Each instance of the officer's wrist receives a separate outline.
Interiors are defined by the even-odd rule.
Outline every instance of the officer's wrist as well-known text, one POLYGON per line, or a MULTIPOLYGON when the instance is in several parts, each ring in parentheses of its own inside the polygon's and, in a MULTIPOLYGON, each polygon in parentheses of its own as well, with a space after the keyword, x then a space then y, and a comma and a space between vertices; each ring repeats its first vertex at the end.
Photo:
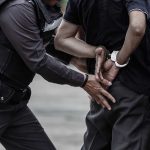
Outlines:
POLYGON ((84 88, 87 82, 89 77, 88 74, 84 74, 84 81, 81 87, 84 88))

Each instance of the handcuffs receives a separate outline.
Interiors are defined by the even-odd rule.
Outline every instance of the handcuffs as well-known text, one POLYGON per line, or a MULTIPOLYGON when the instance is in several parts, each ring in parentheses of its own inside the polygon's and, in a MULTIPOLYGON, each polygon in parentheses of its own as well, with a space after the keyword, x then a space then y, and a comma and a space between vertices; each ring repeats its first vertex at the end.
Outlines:
POLYGON ((120 52, 118 51, 113 51, 110 55, 110 53, 106 48, 105 50, 105 56, 106 60, 111 59, 111 61, 113 61, 115 63, 116 67, 121 68, 123 68, 127 66, 130 60, 130 57, 127 62, 123 64, 120 64, 118 63, 116 58, 118 53, 120 52))

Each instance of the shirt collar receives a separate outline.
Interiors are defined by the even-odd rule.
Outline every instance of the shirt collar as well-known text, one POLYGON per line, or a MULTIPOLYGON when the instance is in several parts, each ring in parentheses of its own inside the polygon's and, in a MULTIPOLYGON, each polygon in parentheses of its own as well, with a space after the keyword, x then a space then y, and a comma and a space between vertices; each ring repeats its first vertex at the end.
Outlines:
POLYGON ((62 17, 62 13, 60 7, 56 5, 53 7, 48 6, 45 4, 44 4, 42 0, 34 0, 36 4, 37 4, 43 15, 47 23, 51 23, 55 21, 53 20, 56 20, 61 17, 62 17))

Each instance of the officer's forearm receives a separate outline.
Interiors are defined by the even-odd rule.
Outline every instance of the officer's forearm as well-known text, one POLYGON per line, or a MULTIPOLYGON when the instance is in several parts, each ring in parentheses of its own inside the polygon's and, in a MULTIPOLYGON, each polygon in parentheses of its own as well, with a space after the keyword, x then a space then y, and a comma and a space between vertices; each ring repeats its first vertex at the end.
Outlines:
POLYGON ((128 30, 125 38, 125 42, 124 42, 123 46, 118 54, 117 58, 117 62, 120 64, 124 64, 129 58, 130 56, 138 46, 140 43, 145 33, 146 25, 146 18, 144 13, 139 11, 134 11, 130 13, 130 22, 128 30))
POLYGON ((43 60, 35 71, 36 71, 36 73, 40 74, 43 78, 50 82, 56 83, 59 84, 67 84, 73 86, 82 86, 84 84, 85 76, 82 74, 68 68, 63 64, 53 57, 52 57, 48 55, 46 55, 43 60))

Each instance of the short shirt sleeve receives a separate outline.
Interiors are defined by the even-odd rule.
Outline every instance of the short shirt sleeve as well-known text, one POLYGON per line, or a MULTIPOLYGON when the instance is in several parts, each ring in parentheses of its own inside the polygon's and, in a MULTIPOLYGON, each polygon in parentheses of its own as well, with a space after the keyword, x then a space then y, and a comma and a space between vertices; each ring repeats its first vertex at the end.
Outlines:
POLYGON ((147 0, 147 4, 148 14, 148 18, 150 21, 150 0, 147 0))
POLYGON ((78 11, 78 0, 68 0, 68 1, 66 9, 64 16, 64 19, 67 21, 77 25, 80 25, 80 21, 78 11))
POLYGON ((147 15, 148 17, 148 15, 147 0, 125 0, 127 10, 129 11, 127 12, 135 11, 133 10, 141 11, 147 15))

